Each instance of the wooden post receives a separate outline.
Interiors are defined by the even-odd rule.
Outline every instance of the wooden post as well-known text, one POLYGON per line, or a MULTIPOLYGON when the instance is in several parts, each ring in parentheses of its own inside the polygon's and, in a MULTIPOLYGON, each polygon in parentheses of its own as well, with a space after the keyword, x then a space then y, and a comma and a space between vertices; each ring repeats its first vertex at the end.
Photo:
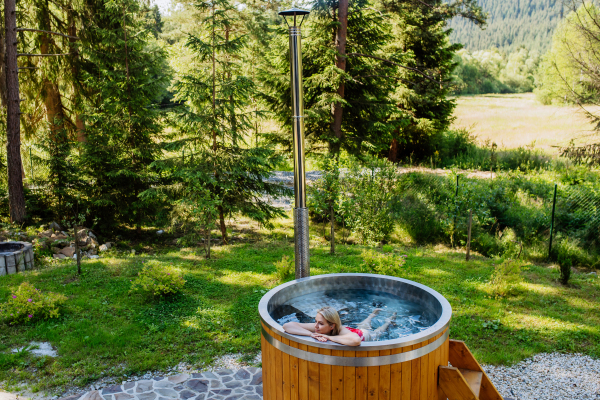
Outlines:
POLYGON ((16 12, 16 0, 4 0, 5 22, 5 49, 6 53, 4 69, 5 68, 7 99, 7 151, 9 204, 10 216, 12 222, 20 223, 24 222, 26 214, 24 195, 22 171, 22 162, 20 148, 20 102, 18 72, 17 57, 16 12))
POLYGON ((553 204, 551 218, 550 236, 549 241, 548 257, 550 260, 552 256, 551 251, 552 253, 552 243, 554 227, 555 205, 556 207, 557 186, 557 184, 555 184, 554 189, 553 204))
POLYGON ((470 257, 470 252, 471 236, 472 216, 472 209, 470 209, 469 212, 468 231, 467 245, 466 254, 466 261, 469 261, 470 257))

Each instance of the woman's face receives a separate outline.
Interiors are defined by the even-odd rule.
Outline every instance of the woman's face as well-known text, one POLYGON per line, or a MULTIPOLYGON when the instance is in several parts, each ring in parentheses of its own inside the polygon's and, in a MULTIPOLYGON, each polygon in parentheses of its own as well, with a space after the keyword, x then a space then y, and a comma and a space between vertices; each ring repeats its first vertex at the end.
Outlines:
POLYGON ((326 319, 319 313, 318 312, 315 318, 315 332, 320 334, 329 335, 333 329, 335 325, 330 325, 326 319))

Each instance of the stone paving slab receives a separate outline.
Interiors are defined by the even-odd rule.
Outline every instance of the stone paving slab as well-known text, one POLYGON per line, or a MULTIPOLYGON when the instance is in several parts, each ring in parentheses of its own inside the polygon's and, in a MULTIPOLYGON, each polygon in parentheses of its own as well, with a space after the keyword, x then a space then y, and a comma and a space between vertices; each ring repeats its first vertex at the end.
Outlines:
POLYGON ((166 377, 158 377, 148 380, 143 380, 105 387, 101 389, 67 397, 59 400, 188 400, 262 400, 262 369, 254 367, 246 367, 238 370, 225 369, 218 371, 188 374, 184 373, 166 377))

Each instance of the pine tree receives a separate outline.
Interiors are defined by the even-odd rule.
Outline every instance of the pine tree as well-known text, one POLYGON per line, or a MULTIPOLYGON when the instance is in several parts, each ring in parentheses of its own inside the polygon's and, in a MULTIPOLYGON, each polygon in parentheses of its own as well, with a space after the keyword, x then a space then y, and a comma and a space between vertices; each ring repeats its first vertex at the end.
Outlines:
POLYGON ((179 138, 168 146, 169 150, 187 149, 189 157, 181 162, 173 159, 165 160, 161 163, 163 170, 169 171, 174 186, 194 180, 203 182, 203 187, 211 193, 211 198, 218 206, 219 225, 224 245, 228 243, 225 218, 237 212, 263 223, 283 213, 269 204, 263 196, 277 196, 288 192, 281 187, 266 181, 278 161, 273 150, 265 147, 248 148, 245 135, 252 128, 249 104, 255 90, 253 82, 241 72, 239 58, 246 40, 237 9, 227 0, 213 0, 195 4, 201 16, 199 22, 203 35, 189 35, 186 46, 193 51, 196 61, 175 83, 175 100, 185 102, 185 107, 170 116, 179 138))
POLYGON ((145 29, 145 21, 138 2, 134 0, 123 0, 119 2, 106 2, 102 0, 86 0, 85 9, 89 18, 89 23, 83 35, 85 46, 82 74, 88 93, 88 103, 85 111, 87 140, 82 144, 83 150, 80 159, 80 168, 91 180, 85 187, 85 194, 91 205, 93 214, 101 217, 100 224, 109 229, 117 222, 134 224, 139 230, 150 205, 138 196, 158 180, 148 166, 160 156, 157 140, 162 130, 155 102, 156 93, 160 91, 168 78, 165 67, 166 54, 161 48, 152 44, 152 33, 145 29))
MULTIPOLYGON (((338 47, 336 37, 339 26, 337 1, 320 1, 313 8, 304 28, 303 51, 304 93, 306 136, 310 151, 320 150, 325 144, 328 151, 337 154, 342 150, 352 154, 360 155, 369 152, 378 152, 390 141, 386 139, 403 121, 390 98, 396 81, 389 78, 394 76, 397 67, 390 63, 383 61, 381 52, 391 39, 390 28, 381 13, 373 9, 371 4, 364 0, 356 0, 349 4, 345 70, 340 68, 338 47), (340 107, 344 109, 339 123, 334 125, 334 115, 340 107), (343 86, 343 97, 340 90, 343 86)), ((280 27, 262 67, 261 79, 265 87, 263 95, 266 104, 283 127, 283 134, 272 136, 271 140, 290 147, 291 143, 291 115, 287 32, 280 27)))

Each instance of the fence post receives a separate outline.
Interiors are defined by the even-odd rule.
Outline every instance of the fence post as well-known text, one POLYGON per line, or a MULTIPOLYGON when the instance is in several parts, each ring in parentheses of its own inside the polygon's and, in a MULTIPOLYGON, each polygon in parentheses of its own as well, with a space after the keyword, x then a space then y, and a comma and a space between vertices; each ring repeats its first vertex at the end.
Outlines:
POLYGON ((466 261, 469 261, 470 257, 470 252, 471 236, 472 216, 472 209, 470 209, 469 212, 468 231, 467 245, 466 256, 466 261))
POLYGON ((457 203, 457 199, 459 188, 459 176, 457 173, 456 180, 456 188, 454 201, 455 203, 455 213, 453 223, 453 228, 451 240, 452 247, 454 247, 454 239, 456 231, 457 220, 458 208, 457 203))
POLYGON ((554 224, 555 208, 556 204, 557 188, 557 184, 555 184, 554 189, 553 204, 552 209, 551 220, 550 235, 549 244, 548 257, 551 258, 552 243, 553 235, 554 224))
POLYGON ((32 154, 32 150, 30 146, 29 148, 30 163, 31 175, 31 180, 35 179, 34 178, 33 167, 32 154))

